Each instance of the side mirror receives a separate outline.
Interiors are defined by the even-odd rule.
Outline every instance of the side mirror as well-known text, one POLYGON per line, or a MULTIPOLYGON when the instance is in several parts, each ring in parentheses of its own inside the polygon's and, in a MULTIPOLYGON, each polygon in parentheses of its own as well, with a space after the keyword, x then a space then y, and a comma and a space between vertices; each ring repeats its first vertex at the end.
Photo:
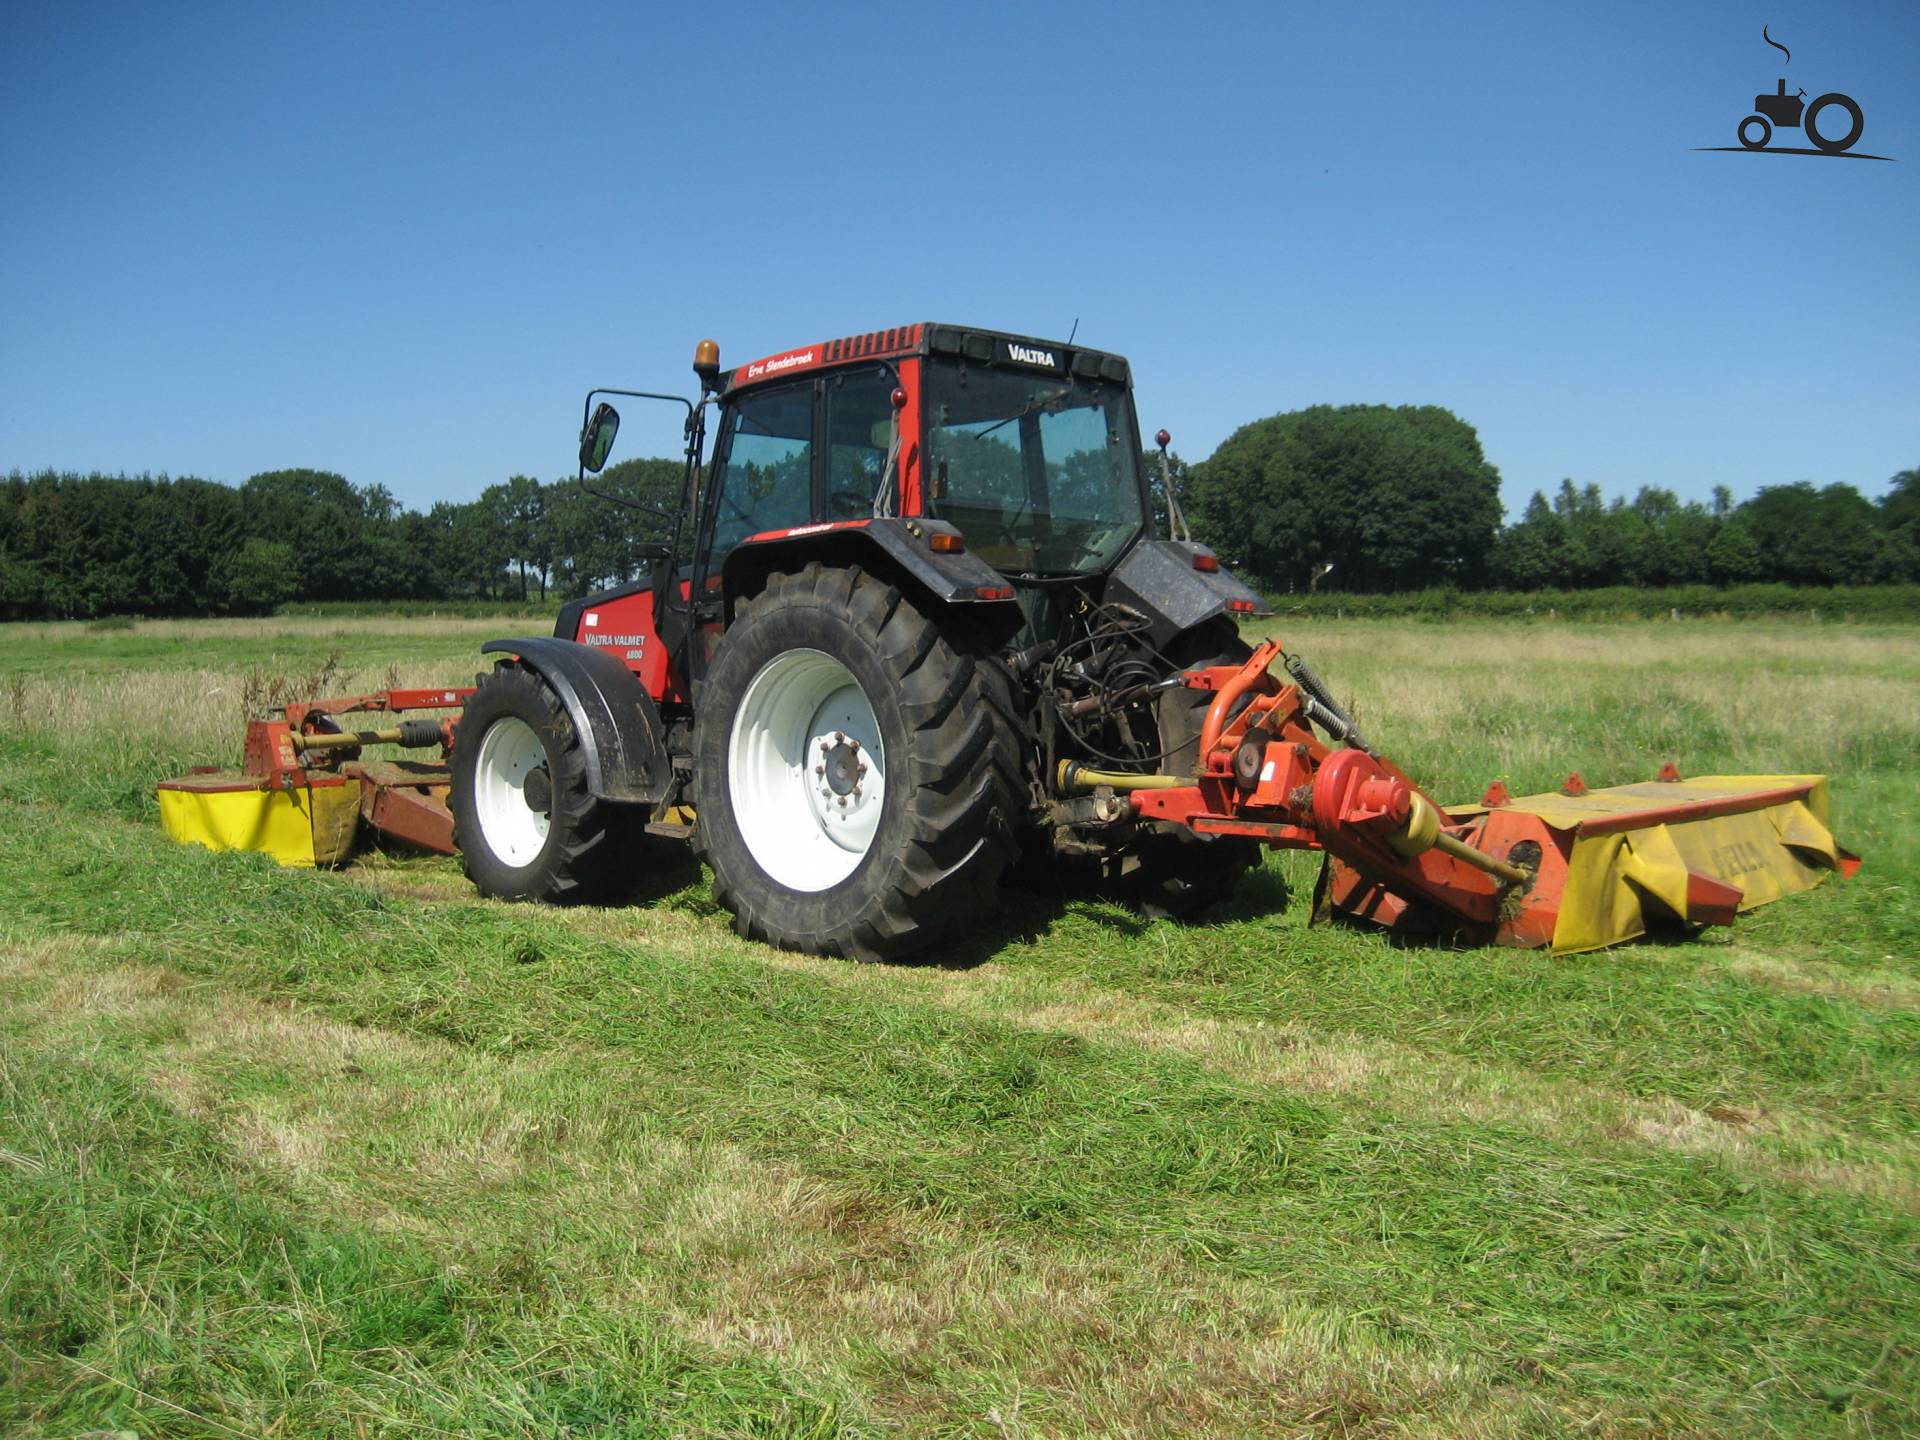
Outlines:
POLYGON ((619 427, 620 418, 618 413, 610 404, 602 402, 596 409, 581 438, 579 457, 580 464, 586 472, 599 473, 605 466, 619 427))

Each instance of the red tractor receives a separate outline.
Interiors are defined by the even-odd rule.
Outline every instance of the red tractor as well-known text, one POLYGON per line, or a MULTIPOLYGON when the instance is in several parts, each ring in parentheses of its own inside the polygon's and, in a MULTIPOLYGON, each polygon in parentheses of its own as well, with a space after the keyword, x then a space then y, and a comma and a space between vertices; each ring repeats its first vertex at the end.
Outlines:
POLYGON ((1575 951, 1631 937, 1656 918, 1714 924, 1851 862, 1827 834, 1821 777, 1681 778, 1670 764, 1655 783, 1513 800, 1498 786, 1477 806, 1442 808, 1376 750, 1314 672, 1271 640, 1250 649, 1237 623, 1271 611, 1188 533, 1169 489, 1165 536, 1156 530, 1128 363, 1116 354, 978 329, 925 323, 792 349, 723 373, 713 341, 697 346, 698 402, 623 390, 588 394, 579 451, 582 475, 605 465, 619 420, 603 393, 677 402, 687 408, 684 493, 647 579, 566 605, 551 637, 490 641, 501 661, 466 701, 453 751, 450 809, 466 872, 487 895, 549 901, 611 894, 633 873, 640 834, 688 837, 713 869, 715 893, 741 934, 812 953, 875 959, 908 953, 993 908, 1006 869, 1021 850, 1095 866, 1121 895, 1153 914, 1190 915, 1225 897, 1265 845, 1327 852, 1315 907, 1410 931, 1575 951), (703 463, 709 410, 718 412, 713 459, 703 463))
MULTIPOLYGON (((1112 797, 1057 783, 1063 763, 1139 775, 1191 774, 1210 696, 1183 683, 1190 668, 1244 662, 1236 619, 1270 612, 1200 544, 1150 535, 1152 508, 1126 360, 1097 350, 930 323, 801 347, 723 373, 712 341, 698 347, 699 402, 686 402, 686 480, 670 543, 654 548, 650 577, 566 605, 551 637, 491 641, 484 649, 505 656, 464 705, 449 801, 467 874, 489 896, 553 900, 612 894, 631 871, 641 832, 693 839, 741 933, 815 953, 873 957, 902 954, 992 907, 1004 872, 1023 843, 1091 856, 1142 906, 1185 914, 1225 895, 1258 851, 1255 841, 1120 815, 1112 797), (710 412, 718 412, 712 464, 702 463, 710 412)), ((605 465, 619 415, 590 393, 579 455, 583 474, 605 465)))
POLYGON ((1441 807, 1377 749, 1306 663, 1269 638, 1250 649, 1237 622, 1271 612, 1187 532, 1171 489, 1158 535, 1126 360, 1102 351, 971 328, 923 324, 801 347, 723 373, 713 341, 697 347, 698 401, 626 390, 588 394, 580 445, 581 478, 605 466, 619 421, 604 393, 685 406, 684 490, 646 578, 566 605, 551 636, 488 642, 500 663, 471 690, 394 690, 294 705, 250 725, 243 773, 200 772, 159 786, 162 818, 176 837, 222 849, 262 849, 291 864, 339 864, 362 829, 461 855, 466 873, 488 896, 551 901, 613 897, 646 865, 645 836, 691 839, 742 934, 810 952, 872 959, 906 954, 990 910, 1015 856, 1082 864, 1142 910, 1181 917, 1226 897, 1263 846, 1325 852, 1314 911, 1447 938, 1579 951, 1631 938, 1660 920, 1713 924, 1854 864, 1826 829, 1826 785, 1820 776, 1661 777, 1592 792, 1574 774, 1559 793, 1515 799, 1496 783, 1477 805, 1441 807), (458 708, 458 716, 345 731, 342 715, 458 708), (361 759, 365 745, 443 747, 451 766, 361 759))

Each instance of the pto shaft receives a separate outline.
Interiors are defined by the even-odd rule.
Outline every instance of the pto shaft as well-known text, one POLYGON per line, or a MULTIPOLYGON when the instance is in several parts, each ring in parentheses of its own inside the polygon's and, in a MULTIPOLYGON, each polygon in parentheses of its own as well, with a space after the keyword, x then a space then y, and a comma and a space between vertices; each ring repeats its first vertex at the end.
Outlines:
POLYGON ((379 744, 392 744, 407 748, 426 748, 444 743, 444 733, 440 722, 428 720, 408 720, 395 727, 374 731, 296 734, 292 737, 296 746, 303 751, 322 751, 357 748, 379 744))
POLYGON ((1091 791, 1102 785, 1121 791, 1176 788, 1193 784, 1193 780, 1171 775, 1105 771, 1094 769, 1072 760, 1064 760, 1059 763, 1056 780, 1057 787, 1063 794, 1077 791, 1091 791))

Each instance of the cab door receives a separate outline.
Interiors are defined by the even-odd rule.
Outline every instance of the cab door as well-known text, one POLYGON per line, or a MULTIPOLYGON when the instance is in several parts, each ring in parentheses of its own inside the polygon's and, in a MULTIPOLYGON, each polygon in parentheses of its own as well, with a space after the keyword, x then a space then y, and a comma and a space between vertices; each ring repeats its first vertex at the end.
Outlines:
POLYGON ((885 488, 897 514, 900 476, 887 470, 895 413, 891 398, 902 378, 892 365, 883 362, 800 381, 754 389, 727 404, 721 419, 709 492, 705 499, 698 567, 691 586, 703 642, 694 651, 702 671, 724 624, 723 566, 732 549, 755 535, 826 521, 840 522, 872 516, 885 488))
POLYGON ((695 650, 700 671, 712 651, 724 622, 724 600, 719 581, 726 556, 743 540, 763 532, 808 524, 819 518, 819 483, 816 442, 824 387, 815 379, 756 389, 728 402, 722 416, 691 584, 695 620, 704 640, 695 650))

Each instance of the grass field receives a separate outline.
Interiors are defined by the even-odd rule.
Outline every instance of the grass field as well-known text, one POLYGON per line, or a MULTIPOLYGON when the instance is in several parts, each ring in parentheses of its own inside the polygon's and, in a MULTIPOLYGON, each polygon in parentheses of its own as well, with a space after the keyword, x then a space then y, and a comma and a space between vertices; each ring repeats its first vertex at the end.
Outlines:
POLYGON ((1690 772, 1830 772, 1839 834, 1868 868, 1694 940, 1557 960, 1534 953, 1393 948, 1373 934, 1305 927, 1311 861, 1276 857, 1213 924, 1186 928, 1024 894, 931 964, 874 968, 788 956, 736 941, 684 851, 665 844, 636 861, 650 904, 569 913, 477 901, 451 861, 378 854, 338 875, 172 846, 159 832, 150 785, 192 763, 237 760, 243 703, 333 665, 337 687, 469 678, 480 639, 527 621, 296 619, 8 627, 0 663, 0 1433, 253 1436, 1903 1435, 1920 1429, 1920 629, 1756 622, 1601 625, 1301 621, 1286 637, 1351 701, 1371 736, 1445 799, 1473 799, 1495 775, 1521 790, 1646 778, 1668 757, 1690 772))

